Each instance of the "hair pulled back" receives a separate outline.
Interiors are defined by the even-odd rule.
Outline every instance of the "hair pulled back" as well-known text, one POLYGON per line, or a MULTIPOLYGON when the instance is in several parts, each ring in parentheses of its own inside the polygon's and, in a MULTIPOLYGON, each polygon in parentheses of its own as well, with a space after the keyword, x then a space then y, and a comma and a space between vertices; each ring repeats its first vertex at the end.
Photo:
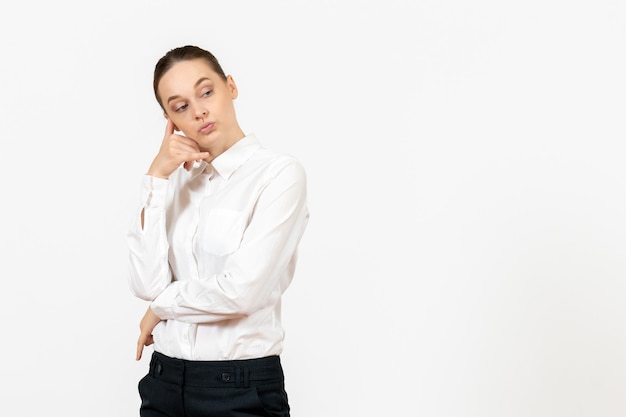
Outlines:
POLYGON ((227 78, 220 64, 215 56, 210 52, 194 45, 187 45, 172 49, 165 54, 157 63, 154 70, 153 85, 154 94, 160 106, 164 108, 158 93, 158 85, 161 79, 168 70, 178 62, 196 59, 204 59, 218 75, 225 81, 227 78))

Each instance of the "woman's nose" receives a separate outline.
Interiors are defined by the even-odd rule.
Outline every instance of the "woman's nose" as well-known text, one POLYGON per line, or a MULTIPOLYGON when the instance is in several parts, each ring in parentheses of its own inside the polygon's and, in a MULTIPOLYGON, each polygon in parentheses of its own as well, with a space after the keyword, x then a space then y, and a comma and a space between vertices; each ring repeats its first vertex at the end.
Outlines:
POLYGON ((208 113, 206 109, 202 107, 197 107, 195 110, 196 115, 196 119, 201 119, 206 117, 207 113, 208 113))

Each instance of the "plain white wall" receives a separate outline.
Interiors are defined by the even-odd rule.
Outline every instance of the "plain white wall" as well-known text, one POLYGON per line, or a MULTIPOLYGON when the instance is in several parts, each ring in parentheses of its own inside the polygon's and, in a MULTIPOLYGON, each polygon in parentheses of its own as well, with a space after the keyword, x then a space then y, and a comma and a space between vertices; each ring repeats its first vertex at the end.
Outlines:
POLYGON ((0 8, 1 64, 0 92, 2 206, 0 228, 3 274, 0 373, 4 382, 1 407, 15 416, 138 416, 137 382, 146 371, 150 350, 139 363, 133 361, 138 322, 147 305, 131 296, 127 288, 126 231, 140 182, 162 138, 164 122, 150 89, 155 61, 170 48, 189 43, 211 49, 239 84, 238 113, 243 129, 257 134, 267 146, 297 156, 308 171, 311 220, 303 241, 297 275, 283 302, 287 335, 283 359, 294 417, 375 416, 487 417, 626 416, 626 255, 625 78, 626 5, 616 0, 499 2, 486 0, 286 1, 114 1, 4 2, 0 8))

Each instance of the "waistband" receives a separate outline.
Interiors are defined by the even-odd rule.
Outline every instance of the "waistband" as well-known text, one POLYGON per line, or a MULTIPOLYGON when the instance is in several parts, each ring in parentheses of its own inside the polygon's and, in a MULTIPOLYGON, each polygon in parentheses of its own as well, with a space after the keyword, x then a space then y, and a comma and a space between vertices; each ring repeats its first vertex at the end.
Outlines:
POLYGON ((284 384, 284 375, 279 355, 252 359, 213 361, 196 361, 173 358, 154 351, 150 363, 150 375, 155 378, 179 385, 203 387, 216 387, 246 388, 257 385, 274 384, 284 384))

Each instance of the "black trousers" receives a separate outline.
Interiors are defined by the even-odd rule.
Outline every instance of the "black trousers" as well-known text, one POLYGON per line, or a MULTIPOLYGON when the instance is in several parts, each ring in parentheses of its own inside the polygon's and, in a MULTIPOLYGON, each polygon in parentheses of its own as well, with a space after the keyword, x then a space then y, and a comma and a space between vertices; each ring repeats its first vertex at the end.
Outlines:
POLYGON ((290 411, 287 395, 284 388, 284 375, 279 356, 273 356, 255 359, 219 361, 191 361, 171 358, 155 351, 151 359, 149 373, 140 380, 138 387, 141 400, 140 417, 290 417, 290 411))

